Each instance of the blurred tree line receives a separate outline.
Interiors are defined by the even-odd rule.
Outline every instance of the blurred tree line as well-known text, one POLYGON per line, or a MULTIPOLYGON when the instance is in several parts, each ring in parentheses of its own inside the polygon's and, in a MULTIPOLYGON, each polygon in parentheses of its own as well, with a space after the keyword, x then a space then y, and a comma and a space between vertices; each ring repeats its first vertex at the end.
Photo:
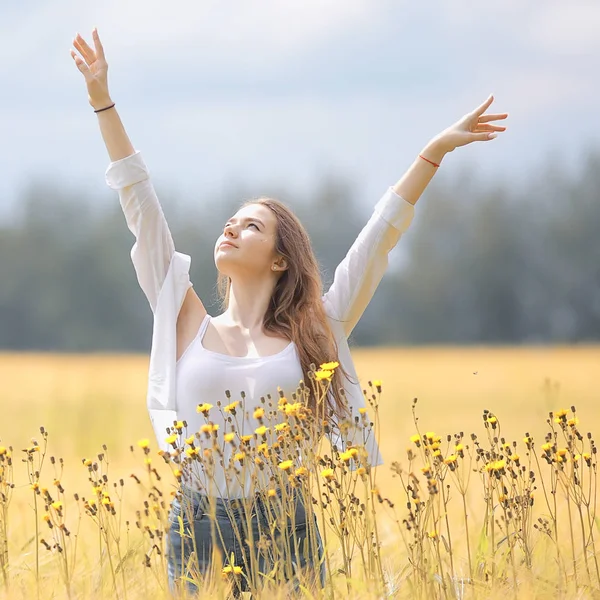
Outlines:
MULTIPOLYGON (((600 153, 590 153, 577 176, 563 176, 559 165, 549 162, 518 190, 510 181, 483 185, 465 171, 452 180, 438 176, 418 204, 415 221, 391 256, 391 267, 353 336, 354 345, 587 342, 600 341, 600 153)), ((106 190, 96 198, 81 198, 76 192, 38 183, 22 194, 18 219, 0 226, 0 348, 16 350, 95 351, 149 351, 152 325, 150 308, 138 285, 129 255, 134 238, 126 227, 116 194, 106 190)), ((191 280, 212 315, 219 311, 215 290, 214 243, 225 221, 249 195, 242 189, 224 190, 221 196, 181 202, 166 190, 157 189, 178 250, 192 256, 191 280)), ((335 268, 368 218, 378 198, 356 199, 349 183, 333 179, 323 181, 308 200, 282 190, 269 192, 292 206, 308 229, 323 270, 324 285, 330 284, 335 268)))

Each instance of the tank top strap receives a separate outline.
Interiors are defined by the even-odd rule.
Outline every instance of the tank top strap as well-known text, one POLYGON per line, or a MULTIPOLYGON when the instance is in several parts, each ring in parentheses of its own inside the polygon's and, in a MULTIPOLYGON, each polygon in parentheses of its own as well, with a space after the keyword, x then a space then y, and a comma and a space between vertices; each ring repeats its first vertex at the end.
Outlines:
POLYGON ((196 339, 202 340, 203 338, 211 318, 210 314, 207 313, 204 318, 200 326, 196 339))

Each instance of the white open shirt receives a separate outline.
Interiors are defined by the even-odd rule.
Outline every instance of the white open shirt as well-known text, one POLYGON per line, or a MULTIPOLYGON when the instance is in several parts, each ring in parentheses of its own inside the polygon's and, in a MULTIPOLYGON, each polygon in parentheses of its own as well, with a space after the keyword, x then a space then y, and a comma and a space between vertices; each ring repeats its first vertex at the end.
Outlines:
MULTIPOLYGON (((110 188, 117 190, 128 227, 136 239, 131 251, 131 256, 140 286, 148 299, 154 316, 147 396, 147 406, 159 447, 167 452, 172 447, 165 442, 167 427, 171 427, 178 418, 176 391, 176 325, 179 312, 188 290, 192 285, 189 276, 191 257, 176 251, 170 231, 141 154, 137 152, 130 156, 111 163, 106 172, 106 182, 110 188)), ((322 299, 329 323, 339 348, 338 360, 355 383, 344 380, 346 397, 353 417, 359 415, 358 409, 367 406, 355 369, 348 344, 348 338, 370 301, 388 265, 388 255, 411 223, 415 208, 389 188, 377 204, 371 217, 336 270, 333 283, 322 299)), ((356 425, 352 417, 353 426, 342 436, 337 428, 330 437, 331 442, 343 450, 350 444, 364 445, 368 453, 368 462, 372 467, 384 463, 373 432, 365 441, 361 424, 356 425)))

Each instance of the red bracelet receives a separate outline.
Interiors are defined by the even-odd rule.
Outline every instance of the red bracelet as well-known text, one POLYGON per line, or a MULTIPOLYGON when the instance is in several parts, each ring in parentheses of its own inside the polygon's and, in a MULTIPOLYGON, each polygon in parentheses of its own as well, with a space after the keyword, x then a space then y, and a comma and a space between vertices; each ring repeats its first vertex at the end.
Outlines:
POLYGON ((438 168, 440 165, 428 159, 421 155, 418 156, 435 167, 438 168))

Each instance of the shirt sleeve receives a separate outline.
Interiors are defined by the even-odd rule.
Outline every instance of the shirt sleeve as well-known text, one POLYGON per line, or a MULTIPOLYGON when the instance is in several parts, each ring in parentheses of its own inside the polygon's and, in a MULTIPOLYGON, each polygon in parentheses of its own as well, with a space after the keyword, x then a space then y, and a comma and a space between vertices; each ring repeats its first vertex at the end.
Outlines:
POLYGON ((336 269, 331 287, 323 297, 326 312, 333 319, 342 322, 346 336, 350 335, 373 296, 388 266, 388 256, 410 224, 414 215, 414 206, 395 193, 390 187, 375 207, 373 215, 360 233, 345 257, 336 269))
POLYGON ((128 227, 136 239, 131 251, 131 256, 139 284, 148 300, 153 312, 155 312, 160 291, 164 282, 175 251, 173 240, 156 193, 149 177, 149 173, 140 153, 136 152, 130 156, 111 163, 106 172, 106 182, 110 188, 118 191, 121 205, 128 227))

